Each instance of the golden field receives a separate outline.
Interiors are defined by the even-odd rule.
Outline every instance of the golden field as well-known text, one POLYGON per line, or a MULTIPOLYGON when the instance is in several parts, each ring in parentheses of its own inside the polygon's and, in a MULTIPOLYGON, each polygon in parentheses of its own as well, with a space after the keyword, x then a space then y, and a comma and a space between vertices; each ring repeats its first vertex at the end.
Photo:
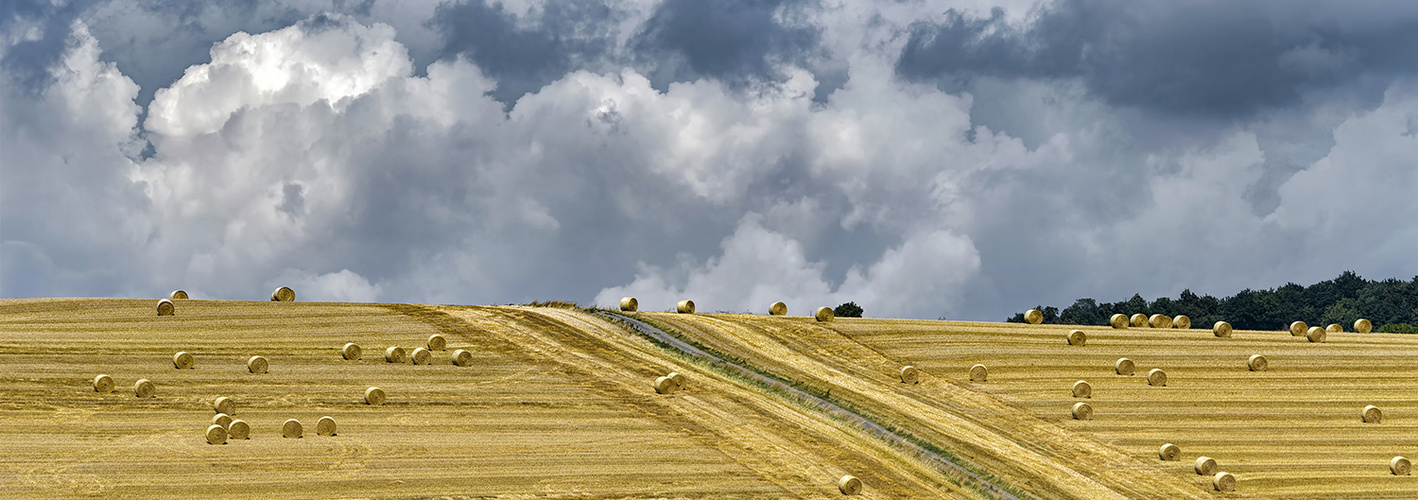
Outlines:
MULTIPOLYGON (((865 498, 975 498, 983 495, 921 458, 795 399, 655 343, 617 322, 569 308, 177 300, 175 316, 156 316, 154 299, 0 299, 0 497, 331 498, 414 497, 487 498, 835 498, 844 473, 862 478, 865 498), (251 423, 252 438, 210 446, 203 437, 219 395, 237 400, 236 417, 251 423), (423 347, 431 334, 442 334, 449 344, 427 365, 385 362, 384 347, 423 347), (653 381, 671 371, 686 375, 687 390, 657 395, 653 381), (280 424, 291 417, 305 424, 304 438, 281 438, 280 424), (337 436, 316 436, 315 421, 326 414, 339 422, 337 436), (156 384, 155 398, 135 398, 132 384, 142 377, 156 384), (371 385, 386 390, 387 404, 365 405, 362 392, 371 385), (255 354, 270 360, 269 373, 250 374, 244 362, 255 354), (91 380, 100 373, 114 377, 115 392, 95 393, 91 380), (175 370, 171 356, 180 350, 194 354, 194 369, 175 370), (362 360, 343 360, 339 350, 348 341, 363 347, 362 360), (453 349, 472 351, 473 363, 463 368, 449 362, 453 349)), ((1286 333, 1238 331, 1223 339, 1201 329, 1181 330, 1085 328, 1087 345, 1066 345, 1067 326, 840 318, 824 323, 807 316, 646 313, 632 314, 699 345, 847 407, 950 457, 1025 498, 1411 498, 1418 494, 1418 478, 1389 474, 1389 457, 1418 455, 1418 335, 1333 333, 1320 345, 1286 333), (1209 456, 1239 480, 1235 493, 1218 493, 1191 466, 1198 455, 1209 456), (1370 403, 1384 410, 1383 423, 1362 424, 1358 413, 1370 403), (1077 400, 1092 404, 1093 420, 1073 420, 1068 411, 1077 400), (1181 460, 1163 462, 1156 455, 1163 442, 1180 446, 1181 460), (1137 375, 1116 375, 1112 363, 1121 356, 1136 362, 1137 375), (920 368, 920 384, 902 384, 898 372, 904 364, 920 368), (1167 371, 1167 386, 1147 386, 1145 373, 1155 367, 1167 371), (1092 384, 1092 398, 1075 399, 1068 388, 1079 379, 1092 384), (1254 353, 1268 357, 1267 371, 1249 372, 1245 360, 1254 353), (977 362, 989 367, 988 381, 970 382, 967 370, 977 362)))
POLYGON ((1088 341, 1081 347, 1066 344, 1067 326, 842 318, 821 324, 807 317, 646 314, 709 347, 823 389, 886 422, 962 454, 1005 479, 1045 498, 1164 498, 1220 496, 1270 498, 1412 498, 1418 495, 1418 477, 1391 475, 1387 464, 1392 456, 1418 456, 1418 335, 1330 333, 1326 343, 1313 343, 1285 332, 1235 331, 1230 338, 1217 338, 1208 330, 1084 327, 1088 341), (1209 478, 1194 473, 1193 461, 1207 455, 1239 479, 1235 493, 1214 493, 1209 478), (1092 420, 1073 420, 1069 409, 1077 401, 1087 401, 1096 412, 1092 420), (921 384, 902 385, 898 373, 905 364, 921 369, 921 384), (1181 460, 1162 462, 1157 453, 1163 443, 1174 443, 1182 449, 1181 460), (1384 412, 1382 424, 1363 424, 1360 411, 1372 403, 1384 412), (1169 378, 1165 387, 1148 386, 1145 375, 1152 368, 1162 368, 1169 378), (1116 375, 1113 363, 1121 356, 1136 362, 1134 376, 1116 375), (1073 398, 1069 387, 1080 379, 1092 384, 1092 398, 1073 398), (988 381, 971 383, 967 372, 976 363, 989 367, 988 381), (1265 355, 1270 365, 1266 371, 1249 371, 1246 360, 1253 354, 1265 355))
POLYGON ((177 300, 175 316, 157 317, 152 299, 39 299, 0 301, 0 434, 0 497, 261 498, 473 497, 481 498, 840 498, 835 482, 845 473, 861 477, 868 485, 864 498, 953 497, 960 493, 929 469, 870 437, 747 384, 683 361, 619 325, 573 309, 177 300), (252 425, 251 439, 210 446, 204 438, 219 395, 237 400, 236 416, 252 425), (435 352, 431 365, 385 363, 385 346, 420 347, 435 333, 446 336, 449 351, 435 352), (654 393, 653 380, 673 370, 688 376, 688 389, 668 396, 654 393), (303 439, 282 439, 280 427, 289 418, 299 419, 306 429, 303 439), (363 404, 363 391, 371 385, 386 390, 389 402, 377 407, 363 404), (315 436, 315 420, 328 414, 338 422, 336 437, 315 436), (136 399, 131 386, 140 378, 152 379, 157 390, 154 398, 136 399), (114 393, 98 394, 90 384, 97 374, 109 374, 118 385, 114 393), (253 376, 244 363, 253 354, 269 359, 269 373, 253 376), (179 350, 195 355, 194 369, 176 370, 170 359, 179 350), (348 341, 362 346, 363 359, 343 361, 339 350, 348 341), (475 355, 469 367, 453 366, 449 354, 460 347, 475 355))

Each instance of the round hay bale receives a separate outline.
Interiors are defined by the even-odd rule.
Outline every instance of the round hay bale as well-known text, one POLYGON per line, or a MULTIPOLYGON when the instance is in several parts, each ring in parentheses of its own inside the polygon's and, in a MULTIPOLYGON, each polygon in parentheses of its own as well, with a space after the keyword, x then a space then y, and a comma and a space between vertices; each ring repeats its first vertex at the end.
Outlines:
POLYGON ((680 300, 676 306, 676 312, 684 314, 693 314, 695 311, 695 306, 693 301, 688 299, 684 300, 680 300))
POLYGON ((660 394, 669 394, 678 389, 678 385, 670 377, 662 376, 657 378, 654 384, 655 391, 660 394))
POLYGON ((1148 320, 1151 327, 1156 328, 1172 328, 1173 324, 1172 318, 1166 315, 1160 314, 1153 314, 1148 320))
POLYGON ((230 426, 233 421, 232 417, 226 414, 222 413, 218 413, 212 418, 211 423, 214 425, 219 425, 226 428, 230 431, 230 426))
POLYGON ((336 436, 336 422, 331 416, 322 416, 317 422, 317 428, 316 426, 317 435, 324 436, 336 436))
POLYGON ((1129 325, 1129 319, 1126 315, 1118 313, 1119 314, 1113 314, 1110 318, 1110 325, 1116 329, 1126 329, 1129 325))
POLYGON ((217 398, 214 402, 213 407, 215 412, 230 415, 234 415, 236 405, 234 400, 229 397, 222 396, 217 398))
POLYGON ((429 337, 427 344, 428 351, 442 351, 446 350, 446 340, 441 334, 434 334, 429 337))
POLYGON ((774 303, 770 305, 769 310, 770 315, 787 315, 787 307, 785 303, 780 301, 774 303))
POLYGON ((911 384, 915 384, 919 383, 919 371, 913 366, 908 365, 900 368, 900 379, 902 383, 911 384))
POLYGON ((1396 456, 1391 459, 1389 464, 1392 474, 1397 475, 1409 475, 1411 471, 1411 464, 1410 460, 1402 456, 1396 456))
POLYGON ((303 437, 303 425, 296 419, 289 419, 282 425, 282 438, 299 438, 303 437))
POLYGON ((172 358, 175 369, 190 369, 194 367, 195 360, 193 356, 186 352, 176 352, 172 358))
POLYGON ((1115 372, 1120 375, 1132 376, 1135 372, 1135 363, 1129 359, 1124 357, 1118 359, 1115 363, 1115 372))
POLYGON ((269 364, 267 360, 262 356, 257 355, 248 359, 247 364, 249 372, 253 374, 264 374, 268 372, 269 364))
POLYGON ((173 303, 170 299, 160 299, 157 304, 156 308, 158 316, 173 316, 175 312, 175 307, 173 303))
POLYGON ((1171 443, 1165 443, 1159 449, 1159 458, 1164 461, 1174 461, 1178 459, 1181 453, 1181 451, 1179 447, 1171 443))
POLYGON ((1265 371, 1268 366, 1268 360, 1262 355, 1256 354, 1249 357, 1247 365, 1250 371, 1265 371))
POLYGON ((386 361, 390 363, 403 363, 407 361, 407 354, 403 348, 395 346, 391 346, 386 349, 385 354, 386 361))
POLYGON ((380 387, 370 387, 366 389, 364 397, 366 404, 374 406, 379 406, 385 403, 386 399, 386 394, 380 387))
POLYGON ((1361 412, 1361 420, 1365 423, 1381 423, 1383 417, 1382 412, 1379 408, 1373 405, 1366 405, 1361 412))
POLYGON ((1167 381, 1167 377, 1164 371, 1159 368, 1155 368, 1149 371, 1147 379, 1150 386, 1165 386, 1167 381))
POLYGON ((250 427, 248 423, 243 420, 237 419, 233 419, 227 427, 229 438, 235 440, 242 440, 249 439, 250 435, 250 427))
POLYGON ((988 374, 988 370, 986 366, 982 364, 974 364, 969 371, 969 376, 971 381, 979 382, 983 382, 987 381, 988 374))
POLYGON ((1190 329, 1191 325, 1191 321, 1189 317, 1185 315, 1177 315, 1173 320, 1173 327, 1177 329, 1190 329))
POLYGON ((1369 319, 1360 319, 1356 320, 1353 326, 1355 332, 1360 333, 1370 333, 1372 330, 1372 323, 1369 319))
POLYGON ((685 376, 677 372, 672 372, 666 375, 666 376, 674 382, 676 386, 676 390, 684 390, 687 386, 687 381, 685 376))
POLYGON ((111 393, 115 388, 115 383, 109 375, 101 374, 95 377, 93 381, 93 387, 96 393, 111 393))
POLYGON ((1295 321, 1290 324, 1289 329, 1290 333, 1294 336, 1305 336, 1309 328, 1305 322, 1301 321, 1295 321))
POLYGON ((414 364, 417 365, 427 365, 431 363, 432 354, 429 350, 421 347, 414 349, 411 357, 414 364))
POLYGON ((1200 456, 1195 460, 1194 467, 1194 471, 1199 475, 1207 476, 1208 475, 1213 475, 1216 471, 1217 465, 1215 460, 1209 457, 1204 456, 1200 456))
POLYGON ((1144 327, 1148 326, 1148 317, 1142 313, 1138 313, 1130 316, 1130 322, 1132 327, 1144 327))
POLYGON ((140 379, 135 383, 134 388, 135 396, 139 398, 150 398, 155 396, 155 385, 149 379, 140 379))
POLYGON ((1218 472, 1213 478, 1213 486, 1217 491, 1224 492, 1234 491, 1236 483, 1236 480, 1234 476, 1228 472, 1218 472))
POLYGON ((1306 337, 1309 342, 1316 343, 1324 343, 1327 337, 1327 332, 1322 328, 1316 326, 1309 328, 1306 334, 1306 337))
POLYGON ((835 314, 831 308, 823 306, 816 309, 814 316, 817 321, 822 322, 830 321, 834 319, 835 314))
POLYGON ((1325 327, 1326 332, 1331 333, 1341 333, 1344 331, 1341 325, 1337 323, 1332 323, 1325 327))
POLYGON ((343 359, 348 360, 357 360, 361 358, 362 354, 362 350, 359 345, 351 342, 344 345, 341 351, 343 359))
POLYGON ((228 437, 227 429, 219 425, 212 424, 208 427, 206 433, 206 439, 209 444, 218 445, 225 444, 228 437))
POLYGON ((844 475, 839 479, 838 484, 839 490, 842 494, 851 496, 852 495, 859 495, 863 487, 861 480, 854 476, 850 475, 844 475))
POLYGON ((1078 346, 1086 345, 1087 338, 1086 334, 1081 330, 1073 330, 1068 333, 1066 340, 1069 345, 1078 346))
POLYGON ((1076 398, 1091 398, 1091 384, 1083 380, 1079 380, 1074 383, 1072 387, 1072 395, 1076 398))
POLYGON ((289 302, 295 300, 295 292, 289 287, 282 286, 274 290, 271 294, 270 301, 289 302))
POLYGON ((634 312, 638 311, 638 300, 633 297, 623 297, 620 301, 619 307, 621 311, 630 312, 634 312))
POLYGON ((452 359, 452 363, 457 366, 464 367, 469 366, 472 361, 472 355, 469 351, 461 349, 453 351, 452 359))
POLYGON ((1225 321, 1217 321, 1214 325, 1212 330, 1215 336, 1225 338, 1231 336, 1233 330, 1231 325, 1225 321))
POLYGON ((188 293, 181 289, 171 292, 168 298, 171 300, 182 300, 189 299, 188 293))
POLYGON ((1093 416, 1093 410, 1090 404, 1083 402, 1078 402, 1073 405, 1071 412, 1073 418, 1077 420, 1091 420, 1093 416))
POLYGON ((1043 319, 1043 313, 1036 309, 1031 309, 1026 311, 1024 315, 1024 319, 1030 324, 1034 324, 1036 325, 1041 323, 1043 319))

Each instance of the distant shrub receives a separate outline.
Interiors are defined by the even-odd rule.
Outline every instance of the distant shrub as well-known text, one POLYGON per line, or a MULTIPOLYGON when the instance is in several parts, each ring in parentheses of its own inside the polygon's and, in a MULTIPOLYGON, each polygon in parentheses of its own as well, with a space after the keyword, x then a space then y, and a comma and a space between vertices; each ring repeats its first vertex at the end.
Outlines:
POLYGON ((864 309, 854 302, 849 302, 837 306, 833 311, 835 317, 855 317, 859 318, 863 316, 864 309))
POLYGON ((1418 333, 1418 327, 1416 327, 1407 323, 1390 323, 1382 326, 1378 331, 1381 333, 1396 333, 1413 334, 1418 333))

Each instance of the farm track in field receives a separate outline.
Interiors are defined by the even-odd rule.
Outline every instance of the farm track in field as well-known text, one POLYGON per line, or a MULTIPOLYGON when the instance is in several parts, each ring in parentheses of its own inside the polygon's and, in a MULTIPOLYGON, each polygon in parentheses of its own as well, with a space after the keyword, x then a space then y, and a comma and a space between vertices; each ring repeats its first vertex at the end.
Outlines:
POLYGON ((1181 330, 1085 328, 1089 338, 1085 346, 1068 346, 1063 339, 1071 327, 984 323, 839 318, 823 324, 808 318, 746 315, 639 313, 690 340, 845 401, 882 421, 987 467, 991 472, 1040 496, 1088 498, 1121 497, 1412 498, 1418 490, 1414 476, 1391 476, 1386 465, 1393 455, 1418 455, 1418 393, 1411 382, 1418 377, 1418 335, 1330 333, 1328 343, 1314 344, 1285 332, 1236 331, 1231 338, 1216 338, 1206 329, 1181 330), (1192 458, 1208 455, 1239 479, 1236 492, 1223 495, 1211 491, 1209 479, 1192 472, 1192 458), (1359 410, 1369 403, 1381 407, 1385 415, 1382 424, 1360 423, 1359 410), (1095 412, 1093 420, 1072 420, 1068 411, 1075 401, 1089 401, 1095 412), (1182 460, 1166 462, 1157 459, 1158 446, 1169 441, 1182 447, 1182 460), (901 384, 897 370, 908 363, 923 371, 920 385, 901 384), (1086 380, 1094 386, 1092 399, 1074 399, 1068 389, 1075 380, 1086 380), (1137 375, 1124 377, 1113 372, 1113 361, 1125 356, 1137 363, 1137 375), (1250 372, 1245 365, 1250 354, 1264 354, 1271 362, 1267 371, 1250 372), (1148 387, 1145 373, 1152 368, 1167 370, 1166 387, 1148 387), (968 369, 978 362, 990 367, 987 382, 969 382, 968 369))
POLYGON ((620 498, 837 498, 835 479, 850 473, 864 479, 866 498, 973 498, 928 465, 849 425, 810 411, 770 391, 676 356, 623 327, 581 311, 552 308, 179 300, 176 317, 155 317, 152 299, 29 299, 0 301, 0 430, 0 497, 285 498, 338 497, 620 498), (202 436, 213 415, 212 401, 223 394, 239 402, 234 416, 251 423, 252 439, 213 447, 202 436), (419 347, 435 332, 447 338, 448 348, 426 366, 386 363, 381 354, 386 346, 419 347), (687 374, 689 389, 670 395, 655 394, 651 382, 671 370, 687 374), (307 431, 303 439, 281 439, 278 427, 287 418, 301 419, 307 431), (362 403, 363 389, 377 385, 388 393, 388 403, 375 407, 362 403), (338 436, 314 436, 315 421, 324 414, 337 419, 338 436), (100 372, 112 376, 118 388, 111 394, 94 393, 90 381, 100 372), (135 399, 131 386, 140 377, 157 384, 156 398, 135 399), (270 373, 254 375, 245 370, 244 359, 259 354, 270 360, 270 373), (358 342, 365 352, 361 360, 343 361, 339 349, 347 342, 358 342), (194 369, 175 370, 170 359, 177 350, 194 354, 194 369), (450 364, 450 351, 461 348, 474 353, 468 368, 450 364))

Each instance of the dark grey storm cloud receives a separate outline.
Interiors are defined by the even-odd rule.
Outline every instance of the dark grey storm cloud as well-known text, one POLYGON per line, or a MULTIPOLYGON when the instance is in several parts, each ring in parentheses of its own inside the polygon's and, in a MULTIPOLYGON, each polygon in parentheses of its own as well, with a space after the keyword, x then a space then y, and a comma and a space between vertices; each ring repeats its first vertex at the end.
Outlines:
POLYGON ((782 78, 777 65, 786 63, 803 66, 820 55, 818 45, 821 30, 801 19, 806 2, 791 0, 729 0, 725 1, 667 0, 660 4, 630 44, 641 62, 650 62, 653 67, 652 81, 660 88, 669 83, 707 77, 734 83, 747 79, 774 80, 782 78))
POLYGON ((601 1, 555 0, 543 4, 534 19, 525 20, 505 10, 501 2, 489 4, 484 0, 440 4, 428 23, 444 36, 443 56, 466 56, 499 83, 492 95, 500 101, 509 104, 528 92, 532 92, 572 71, 585 68, 615 48, 615 22, 624 15, 601 1))
MULTIPOLYGON (((1308 91, 1324 91, 1358 81, 1366 74, 1418 73, 1412 54, 1418 53, 1418 21, 1394 12, 1408 8, 1391 3, 1273 2, 1199 2, 1065 0, 1040 8, 1034 21, 1021 29, 1007 22, 1004 11, 995 8, 988 17, 972 17, 951 9, 940 22, 916 22, 896 65, 897 73, 909 79, 938 81, 946 91, 959 91, 980 77, 1052 79, 1081 78, 1091 92, 1113 104, 1177 114, 1231 118, 1247 116, 1262 110, 1299 104, 1308 91)), ((1369 87, 1371 97, 1376 100, 1384 85, 1369 87)))

